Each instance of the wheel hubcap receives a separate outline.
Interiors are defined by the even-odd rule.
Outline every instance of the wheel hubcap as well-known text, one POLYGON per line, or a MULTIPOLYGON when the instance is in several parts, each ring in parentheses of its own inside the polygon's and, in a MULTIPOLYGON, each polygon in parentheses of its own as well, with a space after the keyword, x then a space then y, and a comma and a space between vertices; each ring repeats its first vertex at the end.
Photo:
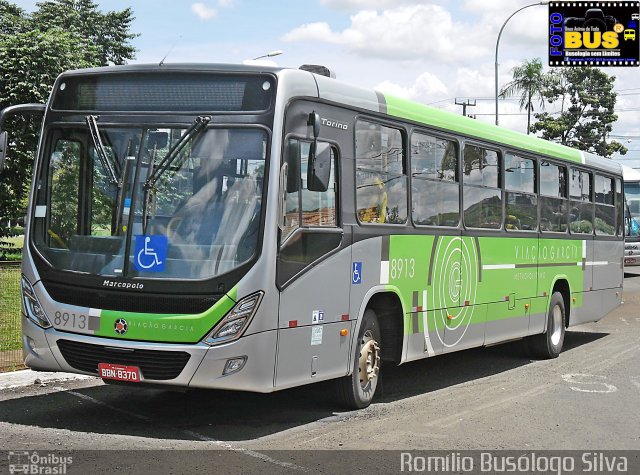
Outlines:
POLYGON ((557 346, 559 343, 561 338, 563 326, 563 322, 562 313, 560 306, 556 305, 553 309, 552 316, 552 320, 553 326, 551 336, 551 341, 554 346, 557 346))
POLYGON ((362 388, 366 388, 370 384, 377 378, 379 372, 380 362, 380 349, 378 344, 373 337, 370 331, 367 331, 362 340, 362 344, 359 359, 359 380, 362 388))

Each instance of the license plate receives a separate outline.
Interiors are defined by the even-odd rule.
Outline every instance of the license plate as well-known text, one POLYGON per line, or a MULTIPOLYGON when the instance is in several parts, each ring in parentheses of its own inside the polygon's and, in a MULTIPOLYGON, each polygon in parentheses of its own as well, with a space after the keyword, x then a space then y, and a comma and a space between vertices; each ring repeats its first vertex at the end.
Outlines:
POLYGON ((139 367, 105 363, 99 363, 98 367, 99 375, 102 379, 110 379, 131 382, 141 382, 139 367))

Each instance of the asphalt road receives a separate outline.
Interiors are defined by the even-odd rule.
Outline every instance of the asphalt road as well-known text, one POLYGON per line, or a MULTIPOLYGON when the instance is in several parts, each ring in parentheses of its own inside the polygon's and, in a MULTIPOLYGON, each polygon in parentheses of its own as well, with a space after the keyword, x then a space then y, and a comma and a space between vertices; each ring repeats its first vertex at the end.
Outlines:
MULTIPOLYGON (((351 459, 363 456, 372 464, 378 463, 372 453, 334 452, 329 463, 314 456, 319 449, 352 450, 375 449, 418 450, 512 449, 516 450, 573 449, 577 450, 640 449, 640 276, 640 272, 626 273, 623 305, 597 323, 576 327, 566 333, 565 349, 557 360, 531 361, 520 342, 460 352, 396 367, 385 366, 379 394, 372 407, 356 412, 336 412, 328 386, 322 384, 266 395, 197 390, 184 393, 106 385, 99 380, 52 383, 2 391, 0 395, 0 446, 7 450, 113 450, 108 457, 77 452, 73 468, 97 472, 126 471, 130 473, 148 473, 151 466, 161 472, 186 473, 201 469, 214 473, 272 473, 280 471, 306 471, 335 473, 351 459), (170 452, 174 449, 191 450, 216 449, 215 456, 199 457, 190 452, 170 452), (158 452, 126 452, 130 450, 152 450, 158 452), (291 449, 302 452, 276 452, 291 449)), ((397 464, 386 468, 382 459, 376 466, 381 472, 397 471, 397 464)), ((4 456, 0 468, 6 465, 4 456)))

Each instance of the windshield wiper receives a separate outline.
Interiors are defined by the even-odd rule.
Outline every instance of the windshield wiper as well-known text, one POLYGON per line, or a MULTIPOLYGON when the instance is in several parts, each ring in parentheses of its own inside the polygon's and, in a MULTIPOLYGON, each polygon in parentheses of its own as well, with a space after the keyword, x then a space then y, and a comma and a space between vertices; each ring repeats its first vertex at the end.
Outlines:
POLYGON ((99 159, 104 169, 108 173, 111 184, 119 187, 123 185, 118 182, 118 176, 121 174, 117 162, 111 160, 102 141, 97 123, 97 116, 87 115, 86 120, 93 144, 99 159))
POLYGON ((153 188, 159 179, 164 173, 173 163, 187 143, 198 135, 202 129, 204 129, 211 119, 209 116, 199 116, 185 131, 176 143, 171 148, 167 154, 152 172, 143 185, 144 190, 149 190, 153 188))

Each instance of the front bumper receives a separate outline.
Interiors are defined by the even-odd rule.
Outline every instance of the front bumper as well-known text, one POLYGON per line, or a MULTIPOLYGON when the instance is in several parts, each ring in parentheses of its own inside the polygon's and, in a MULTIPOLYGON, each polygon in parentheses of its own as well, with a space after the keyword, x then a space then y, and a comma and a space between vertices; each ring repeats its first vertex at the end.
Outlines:
POLYGON ((246 336, 229 343, 211 347, 203 343, 189 344, 172 344, 151 342, 129 341, 68 333, 51 328, 45 330, 37 326, 30 320, 23 316, 23 352, 26 365, 34 370, 47 371, 60 371, 97 376, 97 365, 95 372, 84 371, 73 366, 64 357, 58 342, 64 340, 86 345, 95 345, 113 352, 126 352, 142 350, 164 352, 181 352, 188 353, 190 357, 176 378, 159 380, 145 378, 143 371, 141 383, 182 387, 207 388, 261 392, 272 392, 274 388, 274 375, 277 334, 276 330, 246 336), (241 371, 228 375, 222 375, 227 360, 244 356, 248 359, 241 371))

